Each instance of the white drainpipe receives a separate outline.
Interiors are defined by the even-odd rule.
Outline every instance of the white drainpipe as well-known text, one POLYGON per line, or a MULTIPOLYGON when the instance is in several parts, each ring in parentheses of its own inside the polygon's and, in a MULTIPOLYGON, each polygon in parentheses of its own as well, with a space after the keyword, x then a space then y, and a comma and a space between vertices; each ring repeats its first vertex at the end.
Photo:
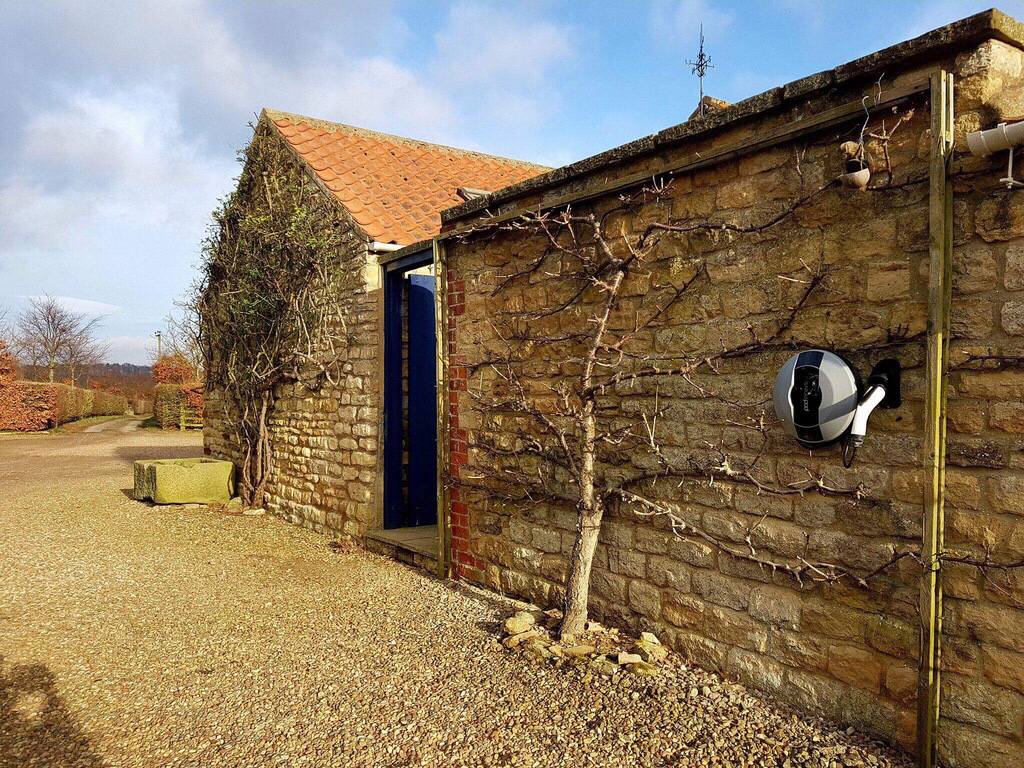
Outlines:
POLYGON ((406 246, 392 243, 385 243, 377 241, 371 241, 368 247, 371 252, 377 253, 394 252, 406 246))

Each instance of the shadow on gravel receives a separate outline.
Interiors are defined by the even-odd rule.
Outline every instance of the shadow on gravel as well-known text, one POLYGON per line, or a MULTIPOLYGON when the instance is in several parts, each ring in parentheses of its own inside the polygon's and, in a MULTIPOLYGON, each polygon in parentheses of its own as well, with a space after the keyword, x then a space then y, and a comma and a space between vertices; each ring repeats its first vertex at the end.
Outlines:
POLYGON ((12 665, 8 668, 0 656, 0 766, 44 766, 56 768, 101 768, 106 764, 94 751, 88 739, 82 732, 57 691, 53 674, 44 665, 12 665))
POLYGON ((485 629, 498 630, 509 613, 510 601, 513 603, 517 602, 515 598, 509 597, 480 588, 469 587, 459 582, 451 580, 441 580, 432 574, 427 574, 441 582, 445 588, 455 593, 466 597, 488 606, 497 613, 497 619, 493 621, 479 621, 477 625, 485 629))
POLYGON ((192 446, 168 445, 157 444, 150 446, 118 446, 115 450, 117 457, 128 462, 133 462, 138 460, 157 459, 195 458, 203 456, 203 449, 201 445, 192 446))

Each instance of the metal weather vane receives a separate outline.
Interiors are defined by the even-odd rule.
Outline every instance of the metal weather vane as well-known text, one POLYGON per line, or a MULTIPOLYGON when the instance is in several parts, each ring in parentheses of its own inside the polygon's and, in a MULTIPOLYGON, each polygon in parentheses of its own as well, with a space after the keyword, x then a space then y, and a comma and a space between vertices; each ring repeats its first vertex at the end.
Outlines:
POLYGON ((703 81, 708 69, 715 69, 710 56, 705 53, 704 48, 703 24, 700 24, 700 42, 698 55, 696 60, 686 60, 686 64, 692 66, 692 74, 698 75, 700 86, 700 99, 698 105, 698 114, 701 118, 705 115, 705 111, 703 81))

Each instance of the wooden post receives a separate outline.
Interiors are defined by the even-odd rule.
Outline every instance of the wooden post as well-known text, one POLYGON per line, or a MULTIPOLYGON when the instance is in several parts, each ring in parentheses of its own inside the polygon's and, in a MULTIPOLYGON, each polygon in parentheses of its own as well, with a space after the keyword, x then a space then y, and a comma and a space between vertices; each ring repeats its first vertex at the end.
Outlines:
POLYGON ((438 569, 437 574, 441 579, 451 576, 450 540, 450 494, 446 484, 449 476, 450 430, 448 383, 448 324, 447 269, 444 245, 440 239, 435 238, 432 245, 433 249, 436 284, 436 295, 437 383, 438 448, 437 465, 438 569))
POLYGON ((942 614, 941 554, 943 549, 948 343, 950 323, 952 258, 952 185, 946 173, 953 142, 953 77, 948 71, 940 70, 931 76, 930 103, 931 125, 931 149, 929 211, 929 260, 926 431, 923 460, 925 487, 922 556, 925 567, 920 590, 920 657, 918 699, 918 765, 922 768, 933 768, 937 765, 938 729, 940 713, 940 682, 942 614))

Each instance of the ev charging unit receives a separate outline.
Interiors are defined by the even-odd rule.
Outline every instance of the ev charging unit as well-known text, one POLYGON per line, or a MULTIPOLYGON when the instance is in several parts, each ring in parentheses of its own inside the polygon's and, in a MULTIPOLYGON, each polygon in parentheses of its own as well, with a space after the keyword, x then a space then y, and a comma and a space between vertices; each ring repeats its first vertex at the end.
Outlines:
POLYGON ((843 465, 848 467, 852 464, 857 448, 863 444, 869 417, 876 407, 895 408, 900 406, 900 363, 894 359, 883 360, 874 367, 864 387, 857 369, 838 355, 827 350, 813 349, 796 353, 783 365, 776 379, 774 389, 774 409, 788 433, 807 449, 815 449, 843 441, 843 465))

